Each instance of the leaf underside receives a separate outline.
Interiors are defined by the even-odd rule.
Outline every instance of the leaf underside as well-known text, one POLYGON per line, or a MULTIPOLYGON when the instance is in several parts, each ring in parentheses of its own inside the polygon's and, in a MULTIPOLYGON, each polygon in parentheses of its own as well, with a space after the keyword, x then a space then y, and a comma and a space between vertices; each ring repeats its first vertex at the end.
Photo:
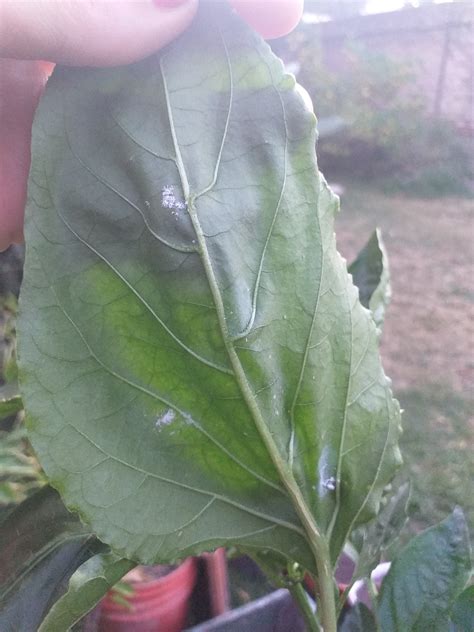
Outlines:
POLYGON ((19 324, 19 368, 30 436, 44 469, 70 509, 76 509, 102 539, 126 557, 146 563, 166 561, 233 543, 250 552, 263 549, 313 568, 306 534, 287 491, 287 477, 294 477, 317 524, 329 539, 334 560, 351 529, 374 514, 382 491, 398 465, 399 406, 393 399, 379 360, 376 329, 369 311, 363 307, 334 243, 333 218, 339 204, 316 169, 314 119, 268 46, 224 6, 203 7, 190 30, 161 54, 124 69, 57 69, 49 83, 35 122, 26 229, 27 254, 19 324))

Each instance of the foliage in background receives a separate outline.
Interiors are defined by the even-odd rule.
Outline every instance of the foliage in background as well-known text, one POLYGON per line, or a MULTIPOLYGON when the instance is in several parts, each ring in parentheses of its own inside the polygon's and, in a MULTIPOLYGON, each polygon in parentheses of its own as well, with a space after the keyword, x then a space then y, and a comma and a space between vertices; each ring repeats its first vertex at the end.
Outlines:
POLYGON ((23 423, 23 405, 18 390, 15 345, 16 340, 15 329, 15 321, 17 305, 17 301, 13 293, 0 297, 0 511, 24 499, 32 491, 42 484, 44 480, 39 464, 31 449, 23 423))
POLYGON ((297 63, 299 81, 308 91, 313 100, 317 117, 340 116, 347 122, 344 129, 328 138, 321 138, 318 147, 320 165, 329 177, 348 177, 376 181, 389 191, 403 190, 409 193, 426 196, 453 194, 469 194, 472 175, 469 146, 460 136, 452 122, 430 117, 426 112, 416 84, 415 60, 412 64, 389 57, 385 54, 372 51, 360 42, 348 41, 339 52, 338 72, 332 71, 325 61, 320 44, 310 26, 303 26, 287 39, 287 58, 297 63))
POLYGON ((401 440, 406 466, 404 475, 412 480, 413 488, 410 506, 411 519, 405 530, 405 540, 421 529, 441 519, 456 504, 463 506, 470 526, 474 529, 474 500, 465 483, 474 479, 474 464, 471 456, 472 444, 472 424, 470 418, 472 411, 472 401, 446 388, 425 387, 424 389, 399 392, 402 407, 405 409, 404 430, 401 440))

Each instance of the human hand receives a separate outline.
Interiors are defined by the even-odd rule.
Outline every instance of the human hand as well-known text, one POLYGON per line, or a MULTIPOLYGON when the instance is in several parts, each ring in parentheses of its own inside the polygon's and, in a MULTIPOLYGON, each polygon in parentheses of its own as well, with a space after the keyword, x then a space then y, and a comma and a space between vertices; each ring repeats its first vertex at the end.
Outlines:
MULTIPOLYGON (((31 128, 35 109, 53 65, 39 60, 72 65, 114 66, 134 62, 155 52, 174 39, 190 25, 200 0, 109 0, 95 1, 63 0, 33 0, 25 3, 14 0, 0 0, 0 101, 0 251, 23 240, 23 222, 30 157, 31 128)), ((242 17, 265 38, 279 37, 291 31, 300 19, 304 0, 228 0, 242 17)))

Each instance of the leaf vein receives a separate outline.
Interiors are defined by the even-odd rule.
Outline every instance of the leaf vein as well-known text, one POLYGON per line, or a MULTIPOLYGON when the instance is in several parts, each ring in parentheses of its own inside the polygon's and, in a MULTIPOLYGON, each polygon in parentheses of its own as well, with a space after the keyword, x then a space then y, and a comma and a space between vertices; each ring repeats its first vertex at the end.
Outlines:
POLYGON ((264 512, 254 509, 220 494, 178 481, 169 478, 146 470, 130 463, 114 455, 112 455, 102 448, 85 433, 76 427, 74 429, 93 445, 99 451, 112 460, 132 470, 143 474, 150 477, 181 488, 207 496, 211 496, 213 500, 219 500, 224 503, 235 507, 246 513, 258 517, 296 532, 302 534, 301 528, 292 523, 267 514, 264 512))
POLYGON ((64 217, 61 212, 57 210, 58 215, 65 225, 76 238, 85 246, 105 263, 136 297, 153 317, 156 321, 179 346, 197 360, 209 367, 229 375, 233 375, 233 371, 225 367, 217 364, 200 355, 185 344, 161 319, 149 304, 110 261, 76 232, 64 217))
POLYGON ((158 241, 164 245, 178 252, 189 253, 196 253, 196 248, 192 246, 179 245, 167 240, 152 229, 147 219, 145 214, 139 206, 135 204, 103 178, 92 170, 80 157, 73 148, 65 125, 65 137, 71 153, 81 166, 105 187, 117 196, 128 205, 139 213, 149 233, 158 241))

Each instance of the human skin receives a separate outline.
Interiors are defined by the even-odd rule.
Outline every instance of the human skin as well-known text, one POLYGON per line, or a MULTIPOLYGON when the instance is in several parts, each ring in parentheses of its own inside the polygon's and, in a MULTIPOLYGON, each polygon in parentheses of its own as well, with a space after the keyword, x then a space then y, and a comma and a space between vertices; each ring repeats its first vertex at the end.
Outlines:
MULTIPOLYGON (((12 244, 22 242, 26 186, 30 161, 31 127, 36 107, 54 63, 81 66, 115 66, 134 62, 151 54, 169 43, 188 27, 194 17, 199 0, 32 0, 0 0, 0 252, 12 244)), ((227 0, 244 19, 265 38, 279 37, 291 31, 300 19, 303 8, 303 0, 227 0)))

